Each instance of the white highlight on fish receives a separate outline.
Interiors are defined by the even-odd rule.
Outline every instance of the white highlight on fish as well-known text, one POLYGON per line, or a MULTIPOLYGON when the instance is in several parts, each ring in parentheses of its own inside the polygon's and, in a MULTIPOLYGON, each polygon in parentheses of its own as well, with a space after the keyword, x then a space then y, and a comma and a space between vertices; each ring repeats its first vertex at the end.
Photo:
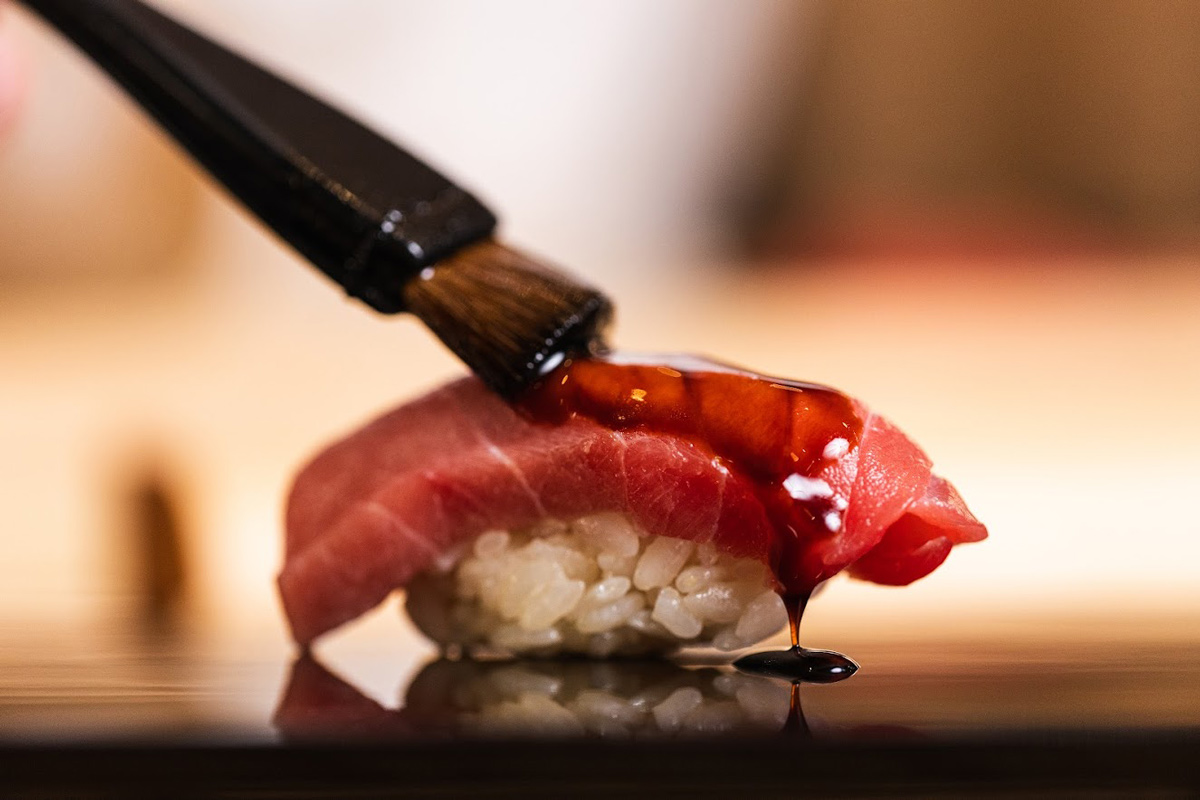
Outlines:
POLYGON ((818 499, 825 499, 833 496, 833 490, 827 482, 819 478, 810 478, 793 472, 782 483, 783 487, 793 499, 803 502, 818 499))
POLYGON ((840 458, 848 453, 850 448, 849 440, 839 437, 831 440, 825 447, 823 451, 823 457, 827 459, 836 459, 840 458))

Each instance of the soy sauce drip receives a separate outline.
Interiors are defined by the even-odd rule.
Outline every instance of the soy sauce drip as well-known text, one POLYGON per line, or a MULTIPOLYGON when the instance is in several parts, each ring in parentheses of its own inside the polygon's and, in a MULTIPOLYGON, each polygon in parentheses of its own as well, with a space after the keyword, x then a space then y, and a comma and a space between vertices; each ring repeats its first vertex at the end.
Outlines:
POLYGON ((799 628, 802 617, 811 596, 809 593, 795 596, 787 596, 783 598, 788 617, 790 637, 793 649, 799 646, 799 628))
POLYGON ((782 651, 764 651, 744 656, 733 663, 735 667, 746 673, 767 677, 782 678, 793 682, 793 711, 798 702, 798 683, 834 683, 850 677, 859 669, 858 664, 844 655, 837 652, 804 648, 799 643, 799 626, 810 595, 804 594, 783 597, 788 613, 792 647, 782 651))

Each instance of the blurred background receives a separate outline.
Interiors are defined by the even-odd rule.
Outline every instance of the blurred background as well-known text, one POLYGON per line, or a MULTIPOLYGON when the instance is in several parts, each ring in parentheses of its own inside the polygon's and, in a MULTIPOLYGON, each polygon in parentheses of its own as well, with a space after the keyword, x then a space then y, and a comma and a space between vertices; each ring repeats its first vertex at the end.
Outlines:
MULTIPOLYGON (((881 408, 928 451, 993 533, 987 543, 957 550, 942 570, 902 592, 837 580, 810 614, 811 638, 821 645, 957 636, 967 641, 1133 629, 1189 638, 1200 612, 1200 522, 1192 509, 1200 474, 1200 236, 1200 6, 1184 0, 1015 2, 756 0, 413 1, 409 0, 164 0, 158 4, 366 118, 477 192, 500 213, 506 238, 603 286, 618 301, 617 345, 636 351, 699 351, 763 371, 834 384, 881 408)), ((0 505, 0 643, 10 664, 50 651, 82 656, 113 637, 228 652, 276 654, 282 671, 290 648, 272 581, 281 561, 281 510, 291 476, 324 443, 463 370, 414 320, 382 318, 351 302, 237 209, 80 56, 15 7, 1 9, 0 32, 17 44, 30 81, 24 112, 0 144, 0 505)), ((415 662, 423 647, 392 604, 324 646, 386 650, 415 662)))

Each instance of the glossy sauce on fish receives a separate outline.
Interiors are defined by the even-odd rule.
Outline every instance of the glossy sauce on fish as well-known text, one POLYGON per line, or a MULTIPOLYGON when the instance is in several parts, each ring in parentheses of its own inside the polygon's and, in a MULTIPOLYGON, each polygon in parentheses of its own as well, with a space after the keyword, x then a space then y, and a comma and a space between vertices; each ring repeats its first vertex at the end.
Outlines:
POLYGON ((778 535, 771 566, 792 621, 793 649, 778 655, 799 657, 798 628, 801 613, 814 586, 829 575, 814 576, 810 565, 805 569, 805 553, 814 541, 838 534, 848 498, 838 497, 819 476, 821 471, 858 447, 864 425, 851 399, 838 391, 819 385, 765 376, 701 359, 675 356, 637 362, 621 355, 565 362, 518 400, 518 409, 535 421, 558 424, 582 417, 614 430, 638 430, 677 437, 711 453, 716 466, 751 482, 778 535))

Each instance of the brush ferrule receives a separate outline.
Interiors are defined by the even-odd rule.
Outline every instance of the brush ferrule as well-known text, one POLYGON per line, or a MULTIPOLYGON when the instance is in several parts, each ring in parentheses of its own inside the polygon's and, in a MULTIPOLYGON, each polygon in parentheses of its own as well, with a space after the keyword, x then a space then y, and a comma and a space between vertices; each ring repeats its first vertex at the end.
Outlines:
POLYGON ((428 200, 409 199, 384 213, 373 215, 381 220, 375 228, 368 228, 336 274, 331 269, 325 269, 351 296, 363 301, 379 312, 391 314, 408 310, 404 298, 404 287, 425 269, 449 257, 463 247, 489 237, 496 225, 496 218, 471 195, 455 186, 448 186, 428 200))

